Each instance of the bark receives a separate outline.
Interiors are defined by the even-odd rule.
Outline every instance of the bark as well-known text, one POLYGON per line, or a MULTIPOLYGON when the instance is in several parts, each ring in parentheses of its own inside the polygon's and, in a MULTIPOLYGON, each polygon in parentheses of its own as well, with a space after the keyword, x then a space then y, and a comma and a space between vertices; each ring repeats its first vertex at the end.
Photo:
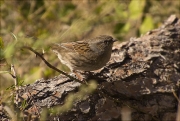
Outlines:
MULTIPOLYGON (((177 113, 178 102, 175 96, 178 92, 180 84, 180 20, 175 15, 171 15, 168 19, 162 26, 147 33, 138 38, 132 38, 128 41, 119 44, 113 47, 113 50, 110 62, 105 67, 100 70, 88 73, 86 72, 81 72, 82 75, 88 83, 88 85, 80 83, 62 75, 49 79, 38 79, 35 83, 21 87, 18 91, 18 100, 16 100, 17 106, 22 108, 25 115, 37 118, 41 117, 50 120, 104 120, 121 120, 124 118, 130 118, 134 121, 136 120, 140 121, 160 120, 167 121, 176 119, 177 113)), ((75 75, 72 72, 71 75, 75 75)))

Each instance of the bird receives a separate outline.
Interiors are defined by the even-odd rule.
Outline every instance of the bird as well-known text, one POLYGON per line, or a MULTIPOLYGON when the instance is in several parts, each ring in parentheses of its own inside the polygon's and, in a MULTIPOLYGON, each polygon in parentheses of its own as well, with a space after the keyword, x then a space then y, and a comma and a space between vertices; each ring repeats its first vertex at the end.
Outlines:
POLYGON ((53 43, 51 46, 51 48, 56 55, 57 55, 60 60, 62 64, 64 64, 69 67, 69 69, 73 72, 77 70, 82 71, 92 71, 97 70, 101 68, 106 65, 106 63, 110 60, 112 49, 113 43, 117 40, 112 37, 108 35, 101 35, 91 39, 86 39, 81 41, 62 43, 53 43))

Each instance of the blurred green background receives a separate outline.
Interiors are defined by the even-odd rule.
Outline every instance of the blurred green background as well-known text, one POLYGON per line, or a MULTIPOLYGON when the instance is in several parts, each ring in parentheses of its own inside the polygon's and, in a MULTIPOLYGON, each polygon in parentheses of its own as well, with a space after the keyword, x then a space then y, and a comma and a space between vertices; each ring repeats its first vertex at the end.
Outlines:
POLYGON ((110 35, 118 39, 120 42, 129 40, 130 37, 138 37, 148 31, 158 27, 171 15, 174 14, 179 17, 180 11, 180 4, 179 0, 104 0, 66 0, 62 1, 58 0, 39 0, 35 1, 23 0, 1 0, 0 8, 1 10, 1 20, 0 43, 0 85, 1 95, 4 94, 7 88, 14 84, 13 78, 10 74, 10 65, 13 64, 20 80, 25 84, 33 83, 36 79, 43 78, 47 79, 60 74, 47 67, 41 59, 35 56, 35 54, 27 50, 20 50, 23 45, 29 46, 41 53, 44 51, 44 57, 53 65, 67 72, 70 70, 67 67, 61 64, 54 53, 49 48, 49 44, 56 42, 67 42, 80 40, 93 37, 104 34, 110 35))

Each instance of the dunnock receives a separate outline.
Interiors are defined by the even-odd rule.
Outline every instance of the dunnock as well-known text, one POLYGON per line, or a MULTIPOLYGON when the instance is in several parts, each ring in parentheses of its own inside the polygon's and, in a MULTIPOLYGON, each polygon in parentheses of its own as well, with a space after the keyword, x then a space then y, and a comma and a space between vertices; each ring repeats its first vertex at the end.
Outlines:
POLYGON ((113 44, 116 41, 110 36, 106 35, 102 35, 95 38, 86 40, 84 41, 80 41, 65 43, 58 44, 54 44, 51 46, 52 50, 56 53, 61 62, 69 67, 71 71, 79 70, 86 71, 91 71, 99 69, 106 65, 110 58, 113 44))

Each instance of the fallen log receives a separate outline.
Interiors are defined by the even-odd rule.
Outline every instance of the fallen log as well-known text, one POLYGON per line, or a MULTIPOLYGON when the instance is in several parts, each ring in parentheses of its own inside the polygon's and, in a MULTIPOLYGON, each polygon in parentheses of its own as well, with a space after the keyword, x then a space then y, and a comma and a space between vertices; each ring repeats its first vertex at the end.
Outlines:
POLYGON ((17 107, 21 107, 25 115, 37 118, 45 118, 49 120, 116 120, 121 120, 127 113, 126 120, 129 116, 130 119, 139 121, 144 120, 176 120, 177 115, 178 101, 176 95, 180 95, 179 89, 180 85, 180 19, 173 15, 168 18, 168 20, 160 27, 150 31, 138 38, 132 38, 128 41, 116 45, 113 48, 111 59, 107 65, 100 70, 91 72, 89 73, 81 72, 82 75, 88 83, 88 85, 80 83, 65 76, 60 75, 50 79, 39 79, 34 83, 19 88, 18 92, 18 97, 16 100, 17 107), (26 104, 24 107, 21 105, 26 104))

